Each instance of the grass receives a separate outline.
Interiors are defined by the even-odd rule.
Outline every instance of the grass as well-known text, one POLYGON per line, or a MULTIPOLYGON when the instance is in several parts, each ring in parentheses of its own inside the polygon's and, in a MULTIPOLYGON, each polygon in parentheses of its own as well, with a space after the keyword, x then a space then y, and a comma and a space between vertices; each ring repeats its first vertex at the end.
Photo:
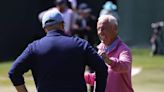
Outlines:
MULTIPOLYGON (((12 64, 12 62, 2 62, 4 63, 0 63, 0 92, 16 92, 15 88, 13 87, 11 82, 10 81, 8 77, 8 72, 12 64)), ((30 71, 24 75, 25 77, 26 84, 27 88, 29 91, 30 92, 37 92, 34 90, 36 90, 34 85, 33 78, 31 76, 31 72, 30 71)))
POLYGON ((141 67, 142 69, 141 73, 133 77, 132 82, 133 80, 133 85, 135 92, 163 92, 164 88, 164 71, 163 73, 164 69, 164 56, 153 56, 155 57, 150 56, 150 50, 146 49, 134 49, 132 50, 133 54, 133 66, 137 67, 141 67))
MULTIPOLYGON (((163 92, 164 88, 164 56, 153 56, 155 57, 150 56, 150 50, 148 49, 132 49, 133 57, 133 67, 141 67, 142 69, 142 71, 137 75, 132 78, 133 86, 135 92, 163 92)), ((12 63, 10 62, 3 62, 5 63, 0 63, 0 92, 16 92, 14 88, 10 82, 7 76, 8 76, 7 73, 9 71, 9 67, 10 69, 12 63)), ((31 74, 29 71, 25 76, 26 83, 28 88, 29 92, 34 92, 35 89, 33 79, 31 78, 31 74)))

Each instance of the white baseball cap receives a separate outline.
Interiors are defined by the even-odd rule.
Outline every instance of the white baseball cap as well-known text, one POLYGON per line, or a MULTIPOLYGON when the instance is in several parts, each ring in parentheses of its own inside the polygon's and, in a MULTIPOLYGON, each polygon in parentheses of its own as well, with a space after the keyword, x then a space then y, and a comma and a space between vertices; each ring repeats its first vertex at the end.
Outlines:
POLYGON ((47 26, 56 24, 60 23, 64 21, 61 13, 56 9, 49 9, 51 10, 47 10, 44 14, 42 18, 42 27, 45 28, 47 26))

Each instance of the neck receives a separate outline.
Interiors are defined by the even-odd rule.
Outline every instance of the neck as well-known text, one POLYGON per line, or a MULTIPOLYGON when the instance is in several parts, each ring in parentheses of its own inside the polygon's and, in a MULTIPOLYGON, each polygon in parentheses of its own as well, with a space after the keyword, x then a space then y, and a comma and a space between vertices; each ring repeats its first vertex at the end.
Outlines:
POLYGON ((59 30, 60 31, 64 31, 61 29, 53 29, 49 30, 45 29, 46 34, 47 33, 51 31, 59 30))
POLYGON ((106 43, 105 44, 104 42, 105 46, 110 46, 117 38, 117 36, 113 37, 115 38, 110 39, 110 41, 106 43))

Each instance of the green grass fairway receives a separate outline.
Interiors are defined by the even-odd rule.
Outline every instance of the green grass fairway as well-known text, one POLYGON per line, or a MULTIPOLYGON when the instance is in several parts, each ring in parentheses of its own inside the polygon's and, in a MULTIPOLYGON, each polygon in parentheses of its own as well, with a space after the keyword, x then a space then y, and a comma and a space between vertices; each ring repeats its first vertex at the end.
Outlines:
MULTIPOLYGON (((132 78, 133 85, 135 92, 164 92, 164 56, 157 56, 151 57, 149 53, 150 53, 150 50, 148 49, 132 49, 133 57, 133 65, 134 67, 138 67, 142 68, 142 71, 137 75, 132 78)), ((0 92, 16 92, 14 88, 10 82, 10 81, 7 76, 8 76, 7 73, 8 72, 10 67, 11 67, 11 62, 7 62, 3 63, 0 63, 0 92)), ((35 88, 33 80, 29 71, 26 75, 25 73, 25 78, 28 90, 30 91, 28 92, 35 92, 35 88)))
MULTIPOLYGON (((12 64, 12 62, 2 62, 4 63, 0 63, 0 92, 16 92, 15 88, 13 87, 8 77, 8 72, 12 64)), ((30 92, 37 92, 34 90, 36 90, 34 85, 33 78, 31 76, 31 72, 29 72, 24 75, 25 77, 26 84, 27 88, 29 91, 30 92)))
POLYGON ((149 55, 150 51, 146 49, 147 50, 141 49, 142 50, 136 49, 134 49, 132 50, 133 54, 133 66, 139 67, 143 68, 142 69, 141 73, 133 77, 133 85, 135 92, 164 92, 164 56, 155 56, 153 57, 149 55))

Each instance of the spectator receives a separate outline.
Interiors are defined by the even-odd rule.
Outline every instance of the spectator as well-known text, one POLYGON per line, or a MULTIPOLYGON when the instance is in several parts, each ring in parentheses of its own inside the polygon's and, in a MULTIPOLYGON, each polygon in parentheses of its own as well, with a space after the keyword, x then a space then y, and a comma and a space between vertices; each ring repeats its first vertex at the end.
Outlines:
POLYGON ((96 17, 91 14, 91 7, 90 9, 86 3, 83 3, 79 5, 78 11, 79 15, 76 20, 75 23, 75 24, 73 28, 74 28, 76 34, 80 37, 84 39, 88 40, 91 45, 94 46, 97 34, 96 36, 96 27, 95 29, 96 23, 96 17))
POLYGON ((158 21, 160 22, 152 23, 151 26, 153 30, 153 33, 150 39, 150 41, 152 45, 152 53, 151 54, 152 56, 160 54, 164 54, 164 47, 162 46, 164 46, 163 42, 164 38, 163 40, 163 35, 162 30, 163 32, 164 22, 162 21, 158 21))
POLYGON ((68 7, 68 0, 55 0, 55 4, 57 9, 62 13, 65 25, 64 24, 65 33, 69 35, 73 35, 72 26, 73 28, 74 19, 74 15, 73 17, 74 13, 72 9, 68 7))
POLYGON ((69 1, 71 4, 72 9, 75 11, 76 11, 77 5, 77 0, 69 0, 69 1))
MULTIPOLYGON (((69 35, 73 35, 73 31, 72 28, 75 20, 74 17, 74 13, 72 9, 68 7, 68 5, 69 1, 67 0, 56 0, 54 1, 55 7, 49 9, 49 10, 54 9, 56 9, 61 12, 64 20, 65 26, 64 24, 65 33, 69 35)), ((40 22, 41 21, 44 14, 47 10, 42 12, 41 12, 38 17, 39 17, 40 22)))
POLYGON ((108 1, 103 5, 103 9, 100 11, 100 15, 98 16, 105 15, 109 15, 109 14, 113 16, 118 19, 119 19, 118 14, 116 10, 117 10, 117 6, 110 1, 108 1))

